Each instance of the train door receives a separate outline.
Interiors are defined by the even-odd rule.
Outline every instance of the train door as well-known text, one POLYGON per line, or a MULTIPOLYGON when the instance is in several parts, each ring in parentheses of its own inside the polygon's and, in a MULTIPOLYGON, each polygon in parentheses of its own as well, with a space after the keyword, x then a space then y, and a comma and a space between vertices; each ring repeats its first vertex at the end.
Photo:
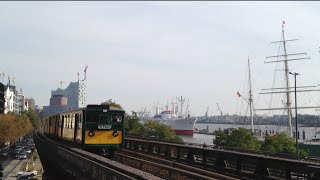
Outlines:
POLYGON ((51 135, 51 117, 49 117, 49 123, 48 134, 51 135))
POLYGON ((76 114, 75 114, 74 118, 75 116, 74 121, 74 136, 73 141, 76 142, 77 135, 78 125, 79 120, 79 116, 80 115, 76 114))
POLYGON ((61 118, 62 119, 61 122, 61 139, 63 136, 64 122, 64 115, 62 115, 61 118))
POLYGON ((54 136, 58 136, 58 126, 57 128, 58 124, 58 116, 55 116, 54 130, 54 136))

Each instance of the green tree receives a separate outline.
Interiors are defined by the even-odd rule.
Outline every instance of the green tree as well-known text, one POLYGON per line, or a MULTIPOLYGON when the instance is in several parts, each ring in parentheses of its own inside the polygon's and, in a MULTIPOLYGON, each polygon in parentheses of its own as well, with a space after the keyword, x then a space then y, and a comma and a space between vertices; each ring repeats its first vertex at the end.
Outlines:
POLYGON ((15 141, 16 139, 29 133, 32 132, 33 128, 28 117, 24 114, 20 115, 16 115, 11 113, 3 115, 0 115, 0 143, 3 143, 7 141, 15 141))
POLYGON ((174 132, 170 127, 170 126, 157 122, 158 121, 147 120, 143 125, 136 127, 138 128, 133 128, 130 132, 130 134, 142 137, 151 138, 149 137, 154 138, 164 140, 179 142, 183 142, 183 140, 174 133, 174 132))
POLYGON ((39 116, 37 114, 33 109, 29 108, 29 110, 22 113, 24 114, 29 118, 34 128, 37 129, 39 128, 41 124, 41 120, 39 116))
POLYGON ((250 130, 243 128, 240 128, 236 129, 232 129, 230 133, 228 134, 224 132, 220 131, 216 131, 216 135, 215 144, 217 145, 221 145, 231 147, 247 149, 252 150, 259 150, 261 146, 258 140, 252 135, 250 130))
POLYGON ((250 130, 248 129, 243 128, 239 128, 232 131, 227 141, 227 144, 232 147, 242 148, 246 149, 255 150, 259 150, 260 148, 260 144, 258 140, 252 135, 250 130))
POLYGON ((294 138, 289 137, 285 132, 280 132, 282 133, 278 133, 272 136, 266 136, 264 143, 262 145, 262 149, 263 151, 267 151, 275 153, 295 153, 296 148, 295 147, 295 143, 294 138))
POLYGON ((110 99, 106 101, 101 103, 101 105, 108 105, 121 109, 123 109, 121 105, 117 103, 115 103, 117 102, 112 100, 112 99, 110 99))
POLYGON ((219 130, 220 131, 215 131, 214 136, 215 134, 215 138, 213 142, 213 143, 218 146, 226 146, 227 144, 228 135, 223 131, 219 130))
POLYGON ((139 129, 141 125, 138 121, 139 121, 139 119, 136 112, 132 111, 132 115, 130 115, 126 114, 125 117, 125 129, 128 134, 130 134, 133 129, 139 129))

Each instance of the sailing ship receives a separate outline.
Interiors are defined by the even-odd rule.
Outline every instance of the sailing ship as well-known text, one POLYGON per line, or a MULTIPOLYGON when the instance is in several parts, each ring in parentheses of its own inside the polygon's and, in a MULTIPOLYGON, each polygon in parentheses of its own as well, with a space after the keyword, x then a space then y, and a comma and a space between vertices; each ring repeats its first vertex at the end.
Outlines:
MULTIPOLYGON (((318 91, 320 90, 311 89, 317 86, 304 86, 296 87, 296 84, 294 87, 290 86, 289 79, 289 75, 293 75, 295 76, 300 74, 293 72, 289 71, 289 62, 301 60, 306 60, 311 58, 307 57, 307 53, 287 53, 287 43, 296 41, 299 39, 285 39, 285 23, 283 20, 282 26, 281 37, 280 41, 272 42, 270 43, 274 44, 278 44, 279 46, 278 54, 273 56, 267 56, 264 63, 283 63, 283 74, 285 78, 285 83, 284 87, 275 87, 266 89, 262 89, 263 92, 258 94, 267 94, 271 95, 276 94, 284 94, 285 101, 282 101, 283 107, 257 109, 255 110, 266 111, 285 111, 287 115, 288 133, 291 138, 296 134, 297 130, 297 121, 296 121, 296 130, 293 132, 292 123, 292 109, 302 109, 319 108, 319 106, 315 106, 297 107, 297 102, 295 97, 295 105, 296 106, 292 107, 291 93, 297 93, 311 91, 318 91), (301 90, 295 90, 297 89, 303 89, 301 90)), ((297 117, 297 111, 295 116, 297 117)))
MULTIPOLYGON (((253 119, 254 121, 253 114, 254 108, 253 103, 252 86, 251 77, 250 60, 248 56, 248 68, 249 74, 248 72, 249 76, 248 74, 249 78, 248 76, 249 84, 249 90, 248 95, 249 93, 249 98, 247 99, 242 96, 239 92, 238 90, 237 95, 238 97, 242 97, 246 102, 249 106, 250 114, 250 119, 251 129, 251 133, 253 134, 257 131, 254 128, 254 124, 253 119)), ((258 132, 260 132, 259 129, 258 132)))

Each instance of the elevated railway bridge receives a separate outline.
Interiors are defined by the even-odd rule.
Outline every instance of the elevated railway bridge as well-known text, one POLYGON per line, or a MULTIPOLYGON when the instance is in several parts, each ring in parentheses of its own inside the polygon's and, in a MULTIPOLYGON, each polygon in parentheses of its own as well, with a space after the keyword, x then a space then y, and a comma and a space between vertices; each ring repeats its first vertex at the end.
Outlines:
POLYGON ((34 138, 41 160, 44 164, 44 168, 54 168, 64 173, 71 179, 153 179, 255 179, 320 179, 320 160, 304 158, 296 160, 295 156, 263 153, 256 153, 248 151, 241 151, 233 149, 220 148, 195 144, 165 142, 152 139, 143 139, 135 137, 127 137, 122 149, 118 151, 112 159, 108 159, 102 156, 85 151, 69 144, 61 143, 47 137, 40 133, 35 133, 34 138))

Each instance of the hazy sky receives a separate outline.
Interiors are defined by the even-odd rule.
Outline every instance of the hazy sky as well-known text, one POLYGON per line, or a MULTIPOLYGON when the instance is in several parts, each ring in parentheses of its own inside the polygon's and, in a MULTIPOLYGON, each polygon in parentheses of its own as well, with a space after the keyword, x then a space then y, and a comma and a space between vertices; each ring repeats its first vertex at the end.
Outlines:
MULTIPOLYGON (((320 85, 320 22, 320 2, 127 2, 122 2, 0 2, 0 68, 4 70, 6 75, 15 76, 17 88, 22 88, 27 97, 33 97, 38 105, 48 105, 51 91, 59 87, 59 80, 68 82, 63 85, 64 89, 70 81, 77 81, 77 71, 83 76, 84 65, 88 65, 88 90, 87 103, 98 104, 110 98, 121 104, 128 112, 146 107, 150 112, 155 104, 163 105, 180 95, 190 100, 190 109, 193 115, 203 115, 209 105, 209 115, 218 114, 216 103, 220 105, 223 112, 231 114, 245 112, 244 100, 236 96, 236 92, 246 95, 247 89, 247 60, 249 55, 251 63, 255 108, 266 108, 270 106, 270 96, 260 95, 262 88, 272 88, 276 64, 265 64, 265 56, 277 55, 278 46, 269 42, 280 40, 282 21, 286 21, 285 30, 287 39, 297 38, 300 40, 288 44, 288 53, 307 52, 311 60, 290 62, 289 69, 301 73, 298 79, 298 85, 320 85)), ((300 93, 298 104, 302 106, 314 106, 320 104, 319 96, 320 92, 315 93, 300 93)), ((298 113, 315 113, 314 110, 302 110, 298 113)), ((282 97, 273 99, 281 104, 282 97)), ((293 77, 290 77, 290 84, 293 84, 293 77)), ((262 114, 268 112, 256 112, 262 114)))

